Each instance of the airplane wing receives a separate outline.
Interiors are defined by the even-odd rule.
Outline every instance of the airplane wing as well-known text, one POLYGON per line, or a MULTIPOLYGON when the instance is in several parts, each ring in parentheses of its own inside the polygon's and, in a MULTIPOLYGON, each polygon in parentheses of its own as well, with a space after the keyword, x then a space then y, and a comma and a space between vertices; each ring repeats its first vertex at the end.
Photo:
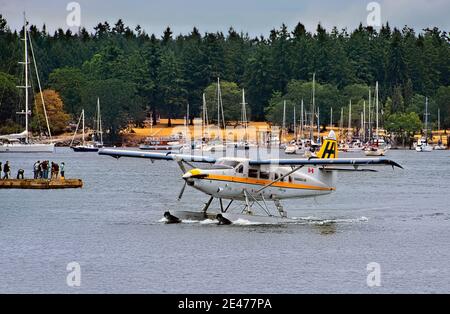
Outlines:
POLYGON ((202 156, 182 154, 175 154, 171 152, 165 153, 150 152, 134 151, 130 150, 108 149, 102 149, 97 153, 100 155, 107 155, 118 159, 118 158, 122 157, 141 158, 155 160, 164 160, 185 161, 189 162, 212 163, 216 163, 216 158, 209 156, 202 156))
POLYGON ((251 165, 272 165, 299 166, 303 165, 320 166, 337 166, 335 165, 343 166, 347 165, 348 166, 358 167, 359 166, 384 165, 389 165, 393 167, 404 168, 394 161, 388 159, 382 158, 345 158, 327 159, 311 158, 309 159, 277 159, 255 160, 250 160, 249 163, 251 165))

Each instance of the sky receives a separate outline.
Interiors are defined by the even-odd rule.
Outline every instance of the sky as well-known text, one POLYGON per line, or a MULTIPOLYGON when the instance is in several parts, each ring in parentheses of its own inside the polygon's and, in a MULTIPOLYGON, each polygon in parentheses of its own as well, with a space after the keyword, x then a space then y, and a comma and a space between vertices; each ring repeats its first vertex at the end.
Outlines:
MULTIPOLYGON (((108 21, 111 26, 120 18, 132 29, 138 24, 148 33, 154 33, 160 36, 166 27, 170 26, 175 35, 182 33, 187 35, 195 25, 201 33, 221 31, 226 32, 230 26, 251 36, 268 35, 271 29, 280 27, 283 22, 292 30, 298 22, 302 22, 308 30, 314 32, 319 22, 329 30, 335 25, 339 29, 346 28, 350 31, 362 23, 367 26, 367 5, 373 1, 357 0, 231 0, 90 0, 78 0, 81 11, 80 17, 81 25, 91 31, 98 22, 108 21)), ((402 28, 407 25, 419 32, 424 28, 436 26, 445 31, 450 31, 450 0, 378 0, 380 16, 383 25, 388 20, 390 25, 402 28)), ((49 32, 59 28, 67 29, 66 18, 69 13, 66 8, 71 1, 63 0, 0 0, 0 12, 7 20, 10 28, 17 29, 23 26, 23 11, 26 11, 28 20, 39 27, 45 23, 49 32)))

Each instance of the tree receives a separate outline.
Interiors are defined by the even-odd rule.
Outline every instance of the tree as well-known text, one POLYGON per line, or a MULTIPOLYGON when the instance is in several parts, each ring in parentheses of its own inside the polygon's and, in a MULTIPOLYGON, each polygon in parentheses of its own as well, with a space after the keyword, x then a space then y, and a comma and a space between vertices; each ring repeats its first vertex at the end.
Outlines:
POLYGON ((422 129, 422 123, 419 117, 414 111, 410 113, 397 113, 390 115, 386 122, 385 126, 387 131, 395 135, 402 140, 404 146, 406 141, 411 148, 415 133, 422 129))
POLYGON ((84 103, 86 117, 94 117, 98 98, 100 98, 103 129, 106 134, 111 140, 115 140, 119 134, 119 132, 128 127, 130 123, 142 121, 144 118, 144 108, 142 100, 137 94, 133 83, 123 81, 118 79, 112 78, 113 79, 91 81, 89 85, 82 91, 81 98, 83 105, 84 103))
POLYGON ((245 74, 245 85, 251 109, 252 109, 252 117, 257 120, 264 120, 264 108, 267 104, 274 90, 273 80, 274 80, 270 51, 266 45, 260 42, 255 48, 255 52, 248 58, 245 74))
POLYGON ((64 104, 67 111, 74 116, 79 114, 82 108, 81 95, 82 91, 87 87, 88 81, 86 77, 80 69, 67 67, 63 68, 57 69, 50 74, 49 80, 49 84, 50 88, 58 92, 62 99, 64 104))
POLYGON ((404 102, 400 86, 395 86, 392 93, 392 108, 393 112, 404 112, 404 102))
POLYGON ((164 32, 162 39, 162 43, 163 45, 167 45, 169 43, 173 40, 172 37, 173 32, 172 31, 169 26, 168 26, 164 32))
POLYGON ((392 35, 392 39, 390 44, 388 56, 388 63, 386 69, 386 81, 391 87, 400 86, 406 82, 407 78, 406 65, 405 66, 404 53, 402 43, 402 36, 399 30, 395 29, 392 35))
MULTIPOLYGON (((186 102, 190 103, 191 111, 198 116, 200 112, 202 92, 219 77, 224 81, 233 82, 245 89, 253 120, 265 120, 275 100, 271 98, 279 91, 283 97, 299 106, 300 96, 305 98, 305 105, 310 105, 310 86, 305 85, 297 91, 293 91, 302 84, 311 81, 312 74, 316 73, 317 83, 317 103, 320 108, 322 122, 328 123, 330 107, 336 112, 351 99, 356 119, 363 102, 367 97, 363 86, 372 86, 378 80, 380 88, 380 103, 385 104, 384 113, 418 112, 421 118, 423 107, 419 106, 419 95, 426 95, 429 99, 431 120, 435 122, 438 105, 441 110, 441 125, 450 126, 446 89, 450 84, 450 47, 447 32, 432 26, 419 31, 406 26, 402 29, 392 29, 387 22, 378 30, 360 25, 354 30, 333 28, 328 30, 319 24, 314 34, 307 32, 304 25, 298 22, 291 33, 285 25, 272 29, 269 34, 251 38, 245 33, 236 31, 231 27, 225 35, 221 32, 201 33, 196 27, 187 35, 181 34, 175 37, 169 26, 161 35, 148 34, 139 25, 132 27, 126 26, 121 18, 112 24, 107 21, 96 24, 92 33, 82 27, 78 32, 60 28, 50 35, 45 28, 30 24, 29 28, 40 76, 42 87, 56 90, 60 94, 67 111, 73 115, 78 115, 81 107, 89 108, 81 99, 93 82, 115 80, 126 82, 131 96, 143 109, 175 117, 184 115, 186 102)), ((0 71, 18 78, 23 72, 23 66, 16 62, 23 60, 21 41, 23 30, 16 31, 10 28, 5 18, 0 16, 0 71)), ((0 89, 0 123, 15 121, 16 106, 21 102, 8 86, 3 97, 0 89)), ((141 118, 130 111, 127 116, 141 118)), ((91 101, 95 101, 96 97, 93 92, 91 101)), ((19 80, 14 86, 21 85, 19 80)))
MULTIPOLYGON (((233 82, 221 81, 220 83, 222 99, 224 116, 226 122, 235 121, 239 121, 241 116, 241 111, 242 105, 241 94, 242 92, 239 88, 237 84, 233 82)), ((217 121, 217 83, 213 83, 208 86, 205 90, 205 95, 207 102, 208 110, 208 114, 211 120, 217 121)), ((250 118, 250 115, 247 116, 250 118)))
MULTIPOLYGON (((67 127, 70 117, 64 110, 64 106, 60 96, 55 90, 45 89, 42 93, 43 98, 50 128, 52 134, 57 135, 62 133, 67 127)), ((40 133, 47 133, 46 120, 42 100, 41 93, 37 93, 35 97, 33 109, 33 116, 31 125, 33 130, 40 133)))
POLYGON ((16 115, 16 111, 18 111, 19 97, 19 90, 16 86, 18 85, 16 78, 12 76, 2 72, 0 72, 0 121, 6 121, 8 120, 13 121, 16 115))
MULTIPOLYGON (((308 82, 292 80, 288 83, 286 94, 275 92, 269 102, 269 105, 266 110, 267 119, 275 123, 280 123, 282 116, 283 100, 287 101, 288 106, 292 108, 287 111, 287 122, 291 121, 293 116, 293 106, 295 105, 297 109, 297 117, 299 120, 300 114, 300 110, 302 99, 304 103, 304 110, 310 114, 312 101, 312 82, 308 82)), ((316 113, 317 111, 317 107, 320 107, 320 119, 321 123, 329 123, 331 107, 332 107, 336 113, 343 103, 337 87, 330 84, 324 84, 316 83, 315 90, 315 95, 316 113)))
POLYGON ((435 97, 435 100, 437 104, 438 108, 440 108, 441 116, 441 128, 449 128, 450 126, 450 86, 441 86, 438 90, 435 97))
POLYGON ((181 63, 174 53, 175 52, 169 50, 164 52, 161 58, 161 63, 158 75, 158 88, 159 98, 161 102, 160 105, 160 109, 171 118, 176 116, 183 112, 187 104, 187 92, 184 88, 184 83, 182 73, 181 63))

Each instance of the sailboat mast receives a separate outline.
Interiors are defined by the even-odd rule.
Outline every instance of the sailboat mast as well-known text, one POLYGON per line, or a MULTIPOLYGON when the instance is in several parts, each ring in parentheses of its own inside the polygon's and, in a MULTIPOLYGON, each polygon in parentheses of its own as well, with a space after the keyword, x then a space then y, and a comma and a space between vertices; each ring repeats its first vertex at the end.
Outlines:
POLYGON ((82 111, 82 143, 84 147, 85 145, 85 119, 84 108, 82 111))
POLYGON ((202 141, 205 137, 205 130, 206 126, 205 119, 205 95, 203 92, 202 97, 203 102, 202 111, 202 131, 201 136, 202 134, 202 141))
POLYGON ((315 105, 315 73, 313 73, 313 77, 312 94, 312 102, 311 115, 311 119, 310 124, 311 122, 310 133, 310 139, 313 140, 314 124, 315 105))
POLYGON ((363 141, 363 137, 364 123, 363 112, 361 112, 361 118, 360 120, 361 124, 360 133, 359 131, 360 140, 363 141))
POLYGON ((317 138, 317 142, 320 143, 320 111, 318 106, 317 111, 317 127, 318 133, 317 138))
POLYGON ((366 103, 364 99, 363 106, 363 120, 362 118, 363 122, 363 139, 365 142, 366 138, 366 119, 365 121, 366 113, 366 103))
POLYGON ((372 122, 371 105, 371 90, 369 86, 369 95, 368 112, 368 117, 369 135, 369 141, 372 137, 372 122))
POLYGON ((244 137, 246 141, 247 139, 247 119, 246 107, 245 94, 245 89, 242 89, 242 111, 241 115, 242 123, 244 127, 244 137))
POLYGON ((218 134, 217 136, 219 140, 220 138, 220 103, 220 79, 218 76, 217 81, 217 128, 218 134))
POLYGON ((440 129, 440 108, 438 108, 438 133, 440 129))
POLYGON ((330 130, 333 126, 333 109, 331 106, 330 111, 330 130))
POLYGON ((293 110, 294 115, 294 119, 293 123, 294 129, 294 139, 297 140, 297 133, 296 118, 296 109, 295 104, 293 110))
POLYGON ((28 50, 27 43, 27 36, 26 21, 25 12, 24 15, 24 29, 23 27, 24 33, 24 57, 25 77, 25 118, 26 138, 26 143, 30 142, 29 141, 29 136, 28 132, 29 126, 28 127, 29 121, 29 110, 28 106, 29 102, 28 87, 29 89, 28 80, 28 57, 27 48, 28 50))
POLYGON ((99 98, 98 96, 97 103, 97 107, 98 113, 97 111, 98 117, 98 132, 100 136, 100 143, 103 144, 102 125, 101 114, 100 109, 100 105, 99 98))
POLYGON ((379 118, 378 114, 379 108, 379 99, 378 81, 376 83, 376 137, 378 140, 379 134, 379 118))
POLYGON ((282 139, 280 140, 284 141, 285 133, 285 124, 286 108, 286 100, 284 100, 283 107, 283 113, 282 130, 282 139))
MULTIPOLYGON (((185 133, 185 139, 187 143, 188 141, 189 125, 189 103, 188 101, 187 106, 186 120, 185 133)), ((191 141, 191 137, 189 135, 189 142, 191 141)))
POLYGON ((300 136, 302 140, 303 138, 303 132, 304 116, 304 105, 303 100, 302 98, 301 105, 301 113, 300 130, 300 136))
POLYGON ((425 139, 428 139, 428 113, 429 115, 428 110, 428 97, 425 97, 425 139))
POLYGON ((350 98, 349 109, 349 113, 348 128, 348 132, 347 136, 349 137, 351 130, 351 113, 352 105, 351 100, 350 98))
POLYGON ((206 97, 204 92, 203 94, 203 101, 204 119, 203 123, 204 125, 204 130, 202 136, 202 137, 206 139, 206 133, 208 133, 208 137, 210 133, 209 126, 209 120, 207 108, 206 97))
POLYGON ((340 121, 340 126, 339 124, 340 130, 340 137, 343 138, 343 132, 344 116, 344 109, 342 106, 341 110, 340 121))

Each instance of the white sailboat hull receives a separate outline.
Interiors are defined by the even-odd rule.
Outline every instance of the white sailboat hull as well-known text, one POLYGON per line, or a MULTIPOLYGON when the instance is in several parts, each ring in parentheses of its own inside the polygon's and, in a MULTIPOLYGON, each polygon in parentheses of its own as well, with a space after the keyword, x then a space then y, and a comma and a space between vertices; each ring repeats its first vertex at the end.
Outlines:
POLYGON ((12 144, 6 144, 0 145, 0 153, 53 153, 55 149, 55 145, 53 144, 30 144, 14 143, 12 144))
POLYGON ((416 149, 417 152, 431 152, 433 150, 431 146, 426 145, 424 146, 417 146, 416 149))
POLYGON ((365 155, 368 156, 384 156, 386 152, 386 150, 381 148, 379 148, 375 150, 367 149, 369 150, 364 150, 365 155))

